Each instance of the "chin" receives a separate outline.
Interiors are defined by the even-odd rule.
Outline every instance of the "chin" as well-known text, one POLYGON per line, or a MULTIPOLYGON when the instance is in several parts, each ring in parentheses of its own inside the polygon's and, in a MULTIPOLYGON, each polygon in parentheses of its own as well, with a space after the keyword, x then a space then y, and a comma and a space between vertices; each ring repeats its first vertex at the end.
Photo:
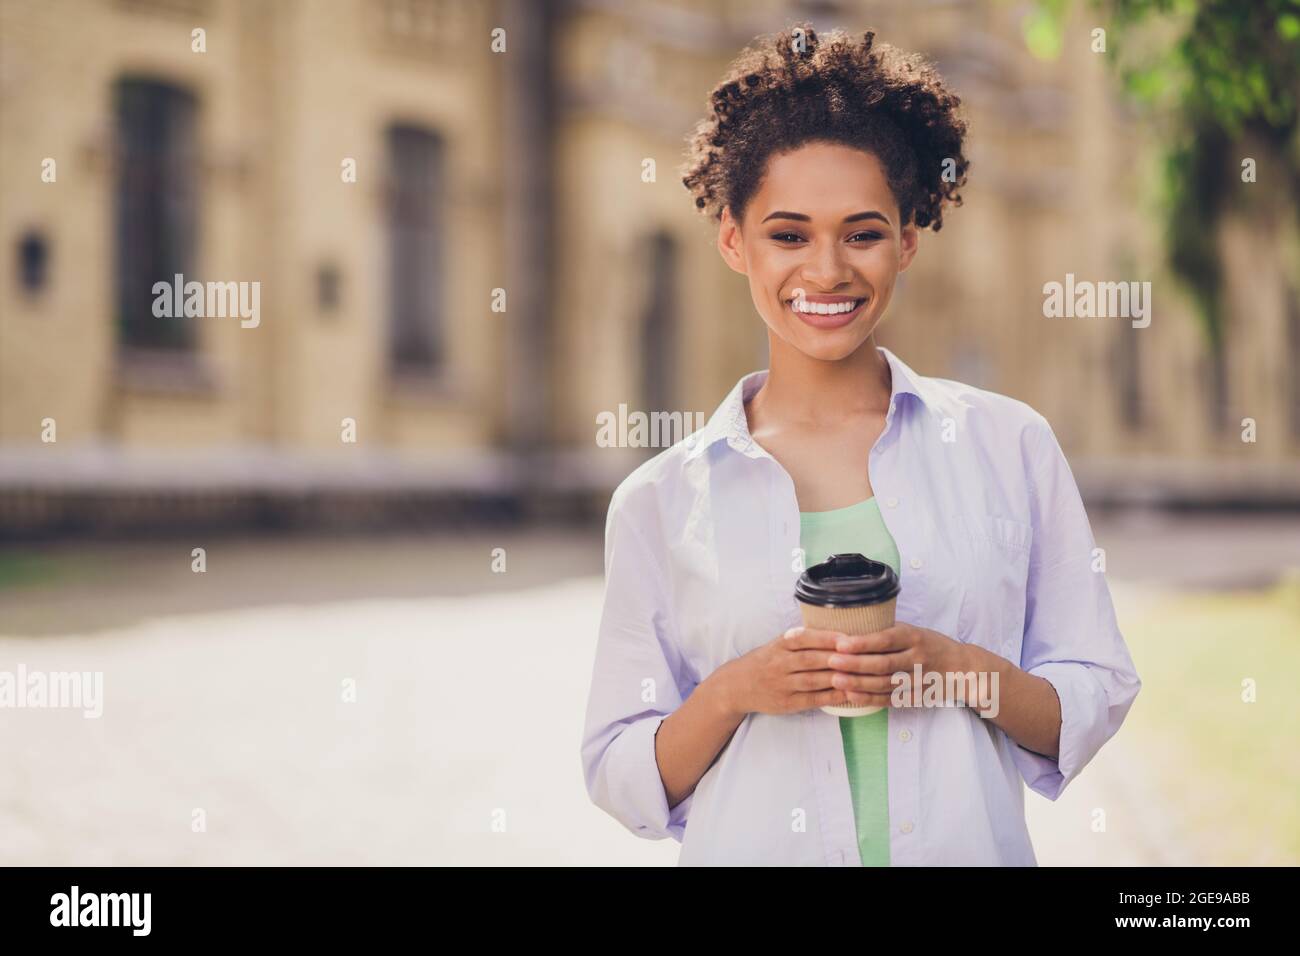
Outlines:
POLYGON ((866 341, 866 337, 834 337, 824 334, 821 341, 809 341, 805 338, 801 341, 791 343, 799 351, 808 357, 824 361, 838 361, 853 355, 866 341))

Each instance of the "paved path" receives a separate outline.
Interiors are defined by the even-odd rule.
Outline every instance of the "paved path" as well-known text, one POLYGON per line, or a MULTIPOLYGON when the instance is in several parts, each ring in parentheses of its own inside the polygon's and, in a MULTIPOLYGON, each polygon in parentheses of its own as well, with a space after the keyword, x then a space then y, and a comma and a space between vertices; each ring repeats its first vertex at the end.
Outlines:
MULTIPOLYGON (((677 844, 637 839, 588 803, 577 753, 602 585, 596 577, 499 595, 360 601, 219 611, 149 620, 104 633, 0 640, 0 668, 104 671, 104 715, 97 720, 58 710, 0 710, 10 772, 0 788, 0 862, 7 864, 103 864, 546 863, 675 864, 677 844), (206 812, 207 831, 191 832, 193 809, 206 812), (341 700, 346 679, 356 681, 356 703, 341 700)), ((1151 836, 1150 799, 1133 773, 1134 754, 1109 746, 1055 804, 1028 792, 1028 813, 1041 864, 1169 862, 1151 836), (1108 833, 1092 833, 1090 813, 1098 805, 1108 810, 1108 833)))
POLYGON ((676 844, 639 841, 590 805, 583 786, 578 750, 601 589, 598 579, 491 597, 384 600, 230 611, 157 619, 99 635, 0 640, 0 668, 103 670, 105 711, 98 721, 67 710, 0 710, 9 770, 0 789, 0 864, 389 864, 676 863, 676 844), (193 809, 206 811, 207 832, 191 832, 193 809), (356 703, 340 700, 343 680, 356 681, 356 703))

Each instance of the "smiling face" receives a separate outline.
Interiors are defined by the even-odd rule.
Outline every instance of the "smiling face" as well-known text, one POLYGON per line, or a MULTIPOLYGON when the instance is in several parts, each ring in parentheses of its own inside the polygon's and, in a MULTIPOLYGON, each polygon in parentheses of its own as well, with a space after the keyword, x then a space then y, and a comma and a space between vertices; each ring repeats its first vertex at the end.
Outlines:
POLYGON ((918 232, 914 225, 901 226, 899 208, 879 160, 870 153, 839 144, 810 143, 770 159, 764 178, 738 225, 728 209, 724 211, 717 244, 728 266, 748 277, 753 302, 771 332, 773 350, 782 343, 812 358, 834 362, 853 354, 870 337, 888 305, 898 273, 907 268, 916 252, 918 232))

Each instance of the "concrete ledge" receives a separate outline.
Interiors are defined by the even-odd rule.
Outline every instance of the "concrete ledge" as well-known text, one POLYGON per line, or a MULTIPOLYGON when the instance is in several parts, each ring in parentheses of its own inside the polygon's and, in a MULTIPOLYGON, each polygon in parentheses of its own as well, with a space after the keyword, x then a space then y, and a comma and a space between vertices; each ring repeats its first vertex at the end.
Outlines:
MULTIPOLYGON (((415 454, 355 447, 312 453, 253 446, 185 451, 96 446, 53 447, 30 445, 0 448, 0 538, 19 539, 65 536, 178 532, 199 528, 340 528, 446 527, 498 521, 594 522, 603 519, 612 489, 657 449, 551 449, 520 455, 494 449, 415 454)), ((1089 511, 1231 510, 1300 513, 1300 463, 1282 462, 1090 459, 1071 464, 1089 511)))
POLYGON ((1072 470, 1086 503, 1115 506, 1234 508, 1300 510, 1300 459, 1264 461, 1214 459, 1210 460, 1092 458, 1072 462, 1072 470))
POLYGON ((354 446, 319 452, 286 451, 269 446, 206 447, 192 450, 157 450, 104 445, 58 446, 0 446, 0 490, 59 492, 153 491, 259 493, 334 491, 437 491, 517 494, 535 490, 612 490, 629 472, 657 449, 548 450, 532 455, 520 455, 498 450, 461 450, 426 453, 408 453, 354 446))

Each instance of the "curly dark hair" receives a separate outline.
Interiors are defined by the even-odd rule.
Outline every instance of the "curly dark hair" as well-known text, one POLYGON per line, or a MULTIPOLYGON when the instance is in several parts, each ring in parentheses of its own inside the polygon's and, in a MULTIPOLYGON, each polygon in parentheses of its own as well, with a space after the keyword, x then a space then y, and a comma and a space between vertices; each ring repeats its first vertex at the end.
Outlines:
POLYGON ((717 222, 727 206, 738 222, 760 184, 769 158, 814 141, 838 143, 865 150, 879 157, 899 207, 902 223, 940 230, 944 202, 962 205, 957 190, 965 184, 969 164, 962 151, 968 124, 957 114, 960 98, 945 87, 939 73, 919 56, 876 41, 874 31, 867 31, 858 39, 836 28, 822 37, 805 21, 784 32, 761 36, 735 59, 709 97, 709 113, 691 133, 682 182, 694 196, 697 208, 717 222))

